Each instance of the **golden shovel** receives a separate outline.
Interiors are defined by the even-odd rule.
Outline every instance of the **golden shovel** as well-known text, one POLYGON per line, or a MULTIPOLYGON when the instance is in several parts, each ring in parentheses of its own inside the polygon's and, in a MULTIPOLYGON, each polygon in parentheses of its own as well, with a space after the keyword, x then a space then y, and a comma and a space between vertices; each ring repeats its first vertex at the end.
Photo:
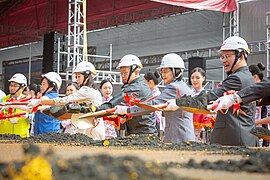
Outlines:
POLYGON ((71 117, 71 121, 73 125, 79 129, 87 129, 95 126, 95 124, 94 117, 78 118, 83 115, 84 115, 83 113, 80 113, 76 114, 72 114, 71 117))
POLYGON ((254 135, 265 140, 266 140, 270 141, 270 130, 267 129, 262 127, 257 127, 253 128, 250 132, 254 135))

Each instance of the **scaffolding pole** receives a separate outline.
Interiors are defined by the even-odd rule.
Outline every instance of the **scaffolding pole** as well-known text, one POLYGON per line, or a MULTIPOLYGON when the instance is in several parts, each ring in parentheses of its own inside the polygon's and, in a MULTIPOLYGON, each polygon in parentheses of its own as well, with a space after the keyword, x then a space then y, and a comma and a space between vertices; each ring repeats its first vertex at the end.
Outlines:
MULTIPOLYGON (((223 41, 229 37, 234 36, 239 36, 239 12, 240 4, 238 3, 237 2, 238 6, 238 10, 233 11, 228 13, 223 13, 223 23, 222 21, 223 27, 223 41)), ((223 79, 225 79, 225 75, 224 66, 223 69, 223 79)))
POLYGON ((85 37, 84 36, 84 27, 85 21, 84 23, 85 18, 83 12, 81 11, 85 1, 83 0, 69 0, 69 4, 68 25, 68 49, 67 47, 68 52, 67 63, 67 68, 70 72, 73 68, 75 66, 84 59, 83 55, 85 54, 84 49, 85 49, 84 42, 85 37))
POLYGON ((266 15, 266 20, 267 36, 267 40, 266 44, 267 50, 267 57, 266 61, 267 71, 267 77, 269 77, 270 75, 270 12, 267 12, 266 15))

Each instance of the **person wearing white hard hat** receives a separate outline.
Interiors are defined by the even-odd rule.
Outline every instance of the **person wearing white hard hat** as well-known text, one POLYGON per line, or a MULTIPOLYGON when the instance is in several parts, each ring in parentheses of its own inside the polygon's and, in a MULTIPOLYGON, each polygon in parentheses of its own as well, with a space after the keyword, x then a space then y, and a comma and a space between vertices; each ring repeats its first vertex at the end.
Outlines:
MULTIPOLYGON (((95 107, 101 106, 102 98, 100 93, 95 87, 93 78, 96 73, 96 72, 95 68, 93 64, 89 62, 84 61, 82 62, 81 62, 74 68, 73 73, 74 74, 76 78, 76 82, 79 84, 80 88, 79 90, 72 94, 64 97, 62 98, 55 98, 48 100, 31 100, 28 106, 35 106, 39 104, 52 105, 58 105, 58 106, 67 104, 70 102, 85 102, 91 110, 91 111, 95 111, 95 107)), ((96 140, 106 139, 105 138, 105 132, 104 123, 102 119, 99 119, 99 122, 97 126, 91 130, 92 134, 89 134, 90 130, 89 128, 82 129, 82 127, 79 128, 77 132, 83 133, 91 137, 96 140)))
POLYGON ((89 62, 85 61, 81 62, 74 68, 73 73, 74 75, 75 73, 76 81, 79 84, 80 88, 77 92, 68 96, 61 98, 54 99, 55 103, 58 104, 65 104, 69 102, 76 102, 81 99, 85 99, 85 101, 87 101, 97 107, 101 104, 102 100, 102 98, 100 92, 96 89, 93 78, 96 74, 96 72, 95 68, 93 64, 89 62))
MULTIPOLYGON (((1 111, 6 115, 10 114, 10 110, 14 114, 22 113, 26 111, 26 115, 23 116, 6 119, 1 120, 0 127, 0 134, 14 134, 19 135, 24 138, 29 136, 29 132, 30 124, 27 117, 28 117, 28 112, 32 110, 31 109, 24 106, 18 105, 13 105, 9 106, 5 106, 1 107, 1 111)), ((25 98, 26 97, 22 94, 27 85, 27 81, 26 77, 22 74, 20 73, 16 73, 8 80, 9 82, 9 90, 10 94, 2 98, 2 102, 13 101, 18 101, 23 98, 25 98)))
MULTIPOLYGON (((168 100, 177 98, 178 95, 191 94, 189 87, 182 80, 182 75, 185 68, 183 59, 178 55, 174 53, 166 54, 162 59, 161 64, 157 69, 159 69, 164 83, 166 86, 159 96, 158 96, 150 102, 153 104, 165 104, 168 100)), ((166 111, 164 111, 164 115, 166 120, 166 124, 165 126, 163 142, 168 143, 177 143, 185 141, 195 141, 194 129, 193 124, 192 117, 192 113, 187 112, 180 109, 171 112, 170 108, 166 108, 166 111)), ((143 112, 147 113, 146 109, 142 109, 134 106, 125 110, 124 107, 118 109, 121 109, 123 114, 125 112, 143 112)))
MULTIPOLYGON (((116 106, 117 108, 116 113, 122 114, 121 109, 126 109, 127 106, 121 106, 122 103, 127 103, 124 97, 127 93, 130 97, 134 95, 142 101, 144 101, 152 97, 152 93, 150 88, 144 80, 144 78, 140 75, 140 71, 142 68, 142 64, 139 58, 133 54, 129 54, 122 57, 116 69, 120 69, 120 75, 122 79, 123 85, 121 90, 121 94, 118 95, 108 102, 103 104, 100 108, 105 109, 110 108, 116 106)), ((121 127, 120 133, 126 130, 127 135, 132 134, 157 134, 156 123, 154 113, 144 115, 132 117, 130 120, 126 121, 125 125, 121 127)))
MULTIPOLYGON (((226 39, 223 43, 219 51, 221 60, 228 77, 222 81, 221 85, 215 89, 207 92, 203 91, 198 96, 192 97, 195 99, 200 96, 206 96, 208 103, 213 102, 214 105, 208 109, 213 109, 218 101, 217 99, 227 93, 232 93, 231 89, 232 91, 238 91, 255 83, 249 70, 247 66, 247 57, 250 51, 246 42, 242 37, 233 36, 226 39)), ((218 111, 216 116, 216 120, 212 134, 210 142, 213 144, 218 144, 232 146, 258 146, 258 139, 250 133, 250 130, 255 127, 255 103, 249 103, 244 105, 230 107, 225 113, 218 111)), ((181 98, 177 98, 176 105, 180 103, 181 105, 181 98)), ((233 95, 234 99, 236 97, 233 95)), ((237 96, 236 99, 237 102, 237 96)))
MULTIPOLYGON (((156 69, 159 69, 164 83, 166 85, 164 89, 158 97, 153 100, 154 104, 159 104, 166 103, 168 100, 177 98, 178 96, 189 95, 191 94, 191 90, 187 85, 182 79, 183 74, 185 67, 183 59, 177 54, 173 53, 169 53, 162 58, 161 65, 156 69)), ((163 141, 166 143, 175 143, 191 141, 195 141, 195 138, 193 122, 193 114, 179 109, 175 111, 171 111, 169 106, 164 113, 165 118, 166 122, 163 141)))
MULTIPOLYGON (((38 99, 31 99, 29 103, 37 101, 46 100, 52 99, 58 97, 58 93, 57 92, 60 88, 62 83, 62 79, 59 74, 58 74, 54 72, 49 72, 40 76, 42 77, 41 81, 40 92, 43 95, 38 99)), ((42 106, 35 114, 34 119, 34 135, 43 134, 51 132, 60 132, 60 121, 57 119, 47 115, 42 112, 42 111, 45 107, 46 106, 42 106)), ((36 107, 39 103, 35 105, 36 107)))
MULTIPOLYGON (((241 104, 239 108, 233 106, 228 109, 225 113, 218 111, 212 135, 211 143, 216 144, 226 145, 233 146, 258 146, 258 141, 257 137, 251 134, 250 130, 255 127, 255 103, 248 103, 246 104, 241 104)), ((233 36, 226 39, 223 43, 219 51, 221 60, 228 77, 224 79, 220 86, 214 90, 207 92, 208 101, 214 101, 225 94, 227 92, 231 90, 238 91, 255 83, 254 79, 249 71, 247 64, 247 57, 250 51, 246 42, 242 37, 233 36)))

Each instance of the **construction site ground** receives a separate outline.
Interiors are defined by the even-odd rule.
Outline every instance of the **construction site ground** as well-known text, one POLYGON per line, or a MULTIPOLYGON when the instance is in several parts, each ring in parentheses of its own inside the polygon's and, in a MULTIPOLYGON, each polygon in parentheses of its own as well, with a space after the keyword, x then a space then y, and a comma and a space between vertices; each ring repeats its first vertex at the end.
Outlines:
MULTIPOLYGON (((52 149, 57 157, 65 159, 78 158, 84 156, 93 156, 101 154, 107 154, 115 157, 124 156, 135 156, 145 161, 152 161, 157 163, 170 162, 187 163, 192 157, 196 162, 200 162, 204 160, 212 161, 223 160, 240 160, 246 158, 242 155, 224 154, 220 154, 209 151, 194 151, 172 150, 159 150, 139 149, 128 147, 110 147, 112 146, 104 147, 80 146, 63 145, 40 143, 36 143, 40 148, 42 152, 48 151, 48 149, 52 149)), ((212 170, 208 170, 188 168, 183 168, 181 167, 177 168, 173 168, 169 168, 169 171, 178 175, 182 177, 186 177, 194 179, 231 179, 229 180, 238 179, 254 179, 258 180, 263 179, 270 179, 270 173, 257 173, 239 172, 235 172, 212 170)), ((22 147, 22 143, 18 143, 14 141, 10 140, 0 140, 0 147, 1 151, 0 156, 0 163, 6 163, 16 161, 21 161, 24 159, 24 155, 22 147)), ((264 149, 268 150, 267 148, 264 149)))

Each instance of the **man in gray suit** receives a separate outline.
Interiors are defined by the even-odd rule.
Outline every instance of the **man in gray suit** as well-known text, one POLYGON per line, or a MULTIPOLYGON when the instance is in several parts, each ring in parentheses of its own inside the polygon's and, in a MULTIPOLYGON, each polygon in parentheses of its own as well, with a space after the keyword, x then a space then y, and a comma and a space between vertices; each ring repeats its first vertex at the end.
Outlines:
MULTIPOLYGON (((224 95, 224 93, 230 90, 240 91, 242 89, 255 83, 249 70, 247 66, 247 57, 250 51, 246 42, 243 38, 234 36, 226 39, 223 43, 219 51, 221 55, 221 60, 228 77, 224 79, 220 86, 214 90, 207 93, 208 101, 213 101, 220 97, 224 95)), ((219 111, 217 112, 216 121, 213 131, 211 143, 233 146, 257 146, 257 139, 254 135, 250 134, 250 130, 255 127, 255 103, 248 103, 246 104, 241 104, 240 109, 244 112, 234 112, 234 108, 232 105, 225 114, 219 111)))
MULTIPOLYGON (((250 51, 246 42, 243 38, 234 36, 230 37, 224 41, 219 51, 221 55, 220 59, 228 76, 226 79, 224 79, 220 86, 214 90, 208 92, 203 94, 202 93, 196 97, 194 99, 206 106, 207 102, 215 101, 216 100, 230 90, 239 91, 244 88, 254 84, 255 82, 247 66, 247 57, 250 51), (199 100, 201 96, 205 97, 206 101, 202 102, 199 100)), ((217 111, 216 122, 212 134, 211 143, 232 146, 258 146, 258 140, 255 136, 250 133, 250 130, 255 127, 255 103, 248 103, 246 104, 241 104, 238 110, 233 106, 227 106, 228 110, 224 113, 217 111)), ((188 99, 178 98, 177 101, 170 101, 169 108, 172 109, 178 109, 184 101, 188 99)), ((233 105, 232 103, 229 105, 233 105)))
MULTIPOLYGON (((123 83, 124 83, 121 90, 121 93, 116 96, 111 100, 107 103, 101 105, 100 109, 107 109, 119 105, 127 103, 124 97, 127 93, 130 96, 135 95, 135 97, 144 101, 152 97, 152 93, 150 88, 144 80, 144 79, 140 74, 140 70, 142 69, 142 65, 140 60, 136 55, 128 54, 121 58, 120 62, 117 68, 120 69, 120 73, 123 83)), ((144 115, 132 117, 132 119, 126 121, 126 126, 127 134, 157 134, 156 123, 154 113, 144 115)), ((127 107, 126 105, 122 107, 127 107)))

